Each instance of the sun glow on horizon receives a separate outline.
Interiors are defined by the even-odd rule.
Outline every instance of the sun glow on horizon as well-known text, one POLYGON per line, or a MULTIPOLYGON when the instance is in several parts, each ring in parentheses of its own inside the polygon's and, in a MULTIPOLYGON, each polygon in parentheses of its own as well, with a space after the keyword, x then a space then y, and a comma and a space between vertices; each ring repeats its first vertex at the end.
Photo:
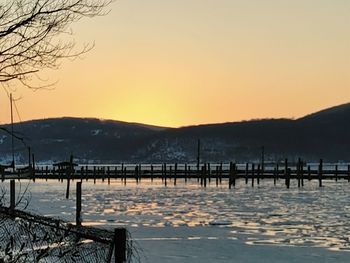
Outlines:
MULTIPOLYGON (((96 47, 82 59, 63 63, 60 70, 48 73, 49 80, 59 80, 54 90, 33 92, 20 86, 13 95, 24 98, 17 103, 22 120, 64 116, 93 117, 171 127, 228 122, 262 118, 300 117, 318 110, 350 101, 350 49, 350 15, 350 2, 336 0, 331 2, 324 0, 315 1, 241 0, 181 0, 177 1, 163 0, 121 0, 112 6, 112 12, 107 16, 82 21, 74 27, 78 44, 96 41, 96 47)), ((0 99, 1 123, 9 123, 9 104, 4 92, 0 99)))

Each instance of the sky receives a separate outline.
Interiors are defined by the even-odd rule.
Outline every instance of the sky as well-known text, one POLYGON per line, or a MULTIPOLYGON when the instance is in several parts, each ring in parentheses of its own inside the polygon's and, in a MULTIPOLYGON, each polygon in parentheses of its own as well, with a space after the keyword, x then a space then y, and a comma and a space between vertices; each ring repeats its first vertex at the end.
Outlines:
MULTIPOLYGON (((73 26, 77 46, 95 42, 95 48, 81 59, 63 62, 59 70, 44 72, 48 82, 58 81, 53 90, 41 90, 34 92, 21 86, 15 87, 14 98, 21 98, 16 104, 19 114, 15 114, 15 121, 65 116, 102 118, 174 127, 198 124, 227 122, 263 118, 297 118, 328 107, 350 102, 350 1, 345 0, 155 0, 117 0, 110 6, 111 11, 107 16, 82 20, 73 26)), ((10 122, 9 101, 2 90, 0 96, 0 123, 10 122)))

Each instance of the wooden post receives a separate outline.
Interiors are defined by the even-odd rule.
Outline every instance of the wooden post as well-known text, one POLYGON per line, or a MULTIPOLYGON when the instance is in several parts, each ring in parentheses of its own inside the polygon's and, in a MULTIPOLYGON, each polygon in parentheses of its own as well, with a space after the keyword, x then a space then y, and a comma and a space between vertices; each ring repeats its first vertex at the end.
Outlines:
POLYGON ((167 186, 167 166, 165 162, 164 164, 164 179, 165 183, 164 181, 165 186, 167 186))
POLYGON ((82 182, 84 176, 85 176, 84 166, 81 166, 80 171, 80 176, 82 182))
MULTIPOLYGON (((124 176, 124 163, 122 163, 121 166, 122 178, 124 178, 125 178, 126 181, 126 175, 124 176)), ((123 180, 123 179, 122 179, 122 180, 123 180)))
POLYGON ((115 259, 115 263, 124 263, 126 260, 126 229, 124 228, 116 228, 114 234, 114 243, 115 259))
POLYGON ((151 164, 151 182, 153 182, 154 172, 153 164, 151 164))
POLYGON ((142 164, 139 164, 139 182, 141 182, 142 178, 142 164))
POLYGON ((300 167, 301 182, 301 186, 304 187, 304 161, 301 160, 300 167))
POLYGON ((176 182, 177 172, 177 163, 175 163, 174 172, 174 186, 176 186, 176 182))
POLYGON ((322 187, 322 182, 323 166, 323 161, 321 158, 320 160, 318 172, 319 182, 319 187, 322 187))
POLYGON ((208 182, 210 185, 211 181, 211 167, 210 163, 207 164, 208 168, 207 166, 207 171, 208 177, 207 175, 208 179, 208 182))
POLYGON ((233 165, 232 173, 233 172, 232 184, 234 188, 236 185, 236 177, 237 167, 235 162, 233 165))
POLYGON ((123 170, 124 176, 124 185, 126 185, 127 181, 127 169, 126 166, 123 170))
POLYGON ((110 178, 111 180, 110 176, 111 178, 110 172, 110 168, 108 165, 107 170, 107 176, 108 180, 107 178, 108 182, 108 185, 110 185, 110 178))
POLYGON ((204 166, 201 167, 201 168, 200 183, 202 187, 204 183, 203 177, 205 176, 203 176, 204 170, 204 166))
POLYGON ((311 168, 309 164, 308 167, 308 180, 311 181, 311 168))
POLYGON ((216 186, 218 186, 219 180, 219 167, 217 164, 216 169, 216 186))
POLYGON ((12 213, 14 211, 15 207, 15 180, 11 180, 10 183, 10 212, 12 213))
POLYGON ((81 226, 82 219, 81 218, 81 212, 82 204, 81 206, 82 189, 82 182, 77 182, 76 185, 76 224, 77 226, 81 226))
POLYGON ((302 187, 301 186, 301 174, 300 176, 301 168, 301 160, 302 159, 298 158, 297 168, 297 172, 298 188, 302 187))
POLYGON ((257 182, 258 186, 260 183, 261 169, 260 163, 259 165, 258 163, 257 174, 257 182))
POLYGON ((30 169, 32 167, 31 164, 31 147, 28 147, 28 168, 30 169))
POLYGON ((335 165, 335 180, 337 183, 338 179, 338 165, 335 165))
POLYGON ((73 157, 71 154, 70 159, 70 163, 69 167, 66 168, 67 185, 66 194, 66 199, 69 199, 70 185, 70 178, 73 171, 73 157))
POLYGON ((185 169, 184 167, 185 171, 185 183, 187 183, 188 171, 187 173, 188 168, 187 167, 187 162, 185 165, 185 169))
POLYGON ((36 168, 35 165, 35 157, 33 152, 32 157, 32 175, 35 181, 36 172, 35 171, 36 168))
POLYGON ((251 183, 252 187, 254 187, 254 183, 255 169, 255 165, 256 164, 252 163, 252 168, 251 168, 252 170, 251 174, 252 172, 252 179, 251 177, 252 181, 252 185, 251 183))
POLYGON ((139 167, 137 164, 135 167, 135 176, 136 182, 138 185, 139 181, 139 167))
POLYGON ((94 180, 94 184, 96 184, 96 166, 93 166, 93 174, 94 180))
POLYGON ((290 183, 291 169, 289 168, 287 169, 286 180, 286 186, 288 190, 290 187, 290 183))
POLYGON ((248 179, 249 169, 249 165, 250 164, 246 163, 245 172, 245 184, 248 184, 248 179))
POLYGON ((285 185, 287 186, 287 190, 289 188, 290 180, 289 175, 290 177, 290 172, 288 166, 288 159, 285 159, 285 171, 284 169, 285 177, 285 185))
POLYGON ((177 168, 178 164, 176 163, 175 162, 174 173, 174 186, 176 186, 177 176, 177 168))
POLYGON ((105 180, 106 170, 105 172, 105 167, 101 167, 102 177, 102 182, 106 181, 105 180))
POLYGON ((220 166, 220 176, 219 181, 221 185, 222 182, 222 177, 223 169, 223 165, 221 161, 220 166))
POLYGON ((229 189, 231 189, 232 185, 232 171, 233 167, 232 169, 233 166, 231 161, 230 163, 229 170, 229 178, 228 183, 229 181, 229 189))

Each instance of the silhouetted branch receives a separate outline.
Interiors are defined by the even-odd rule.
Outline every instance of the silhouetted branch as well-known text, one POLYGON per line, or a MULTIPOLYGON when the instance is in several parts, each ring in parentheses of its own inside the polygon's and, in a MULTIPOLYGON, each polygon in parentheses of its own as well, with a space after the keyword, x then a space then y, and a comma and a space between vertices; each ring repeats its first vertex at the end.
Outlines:
POLYGON ((93 44, 83 46, 81 49, 76 50, 74 40, 63 40, 58 37, 63 34, 72 35, 70 25, 84 17, 93 17, 107 14, 106 7, 114 0, 14 0, 0 4, 0 83, 4 84, 16 80, 24 86, 35 89, 43 86, 33 86, 33 78, 41 80, 37 74, 42 70, 46 68, 57 69, 62 58, 75 58, 87 52, 93 48, 93 44))

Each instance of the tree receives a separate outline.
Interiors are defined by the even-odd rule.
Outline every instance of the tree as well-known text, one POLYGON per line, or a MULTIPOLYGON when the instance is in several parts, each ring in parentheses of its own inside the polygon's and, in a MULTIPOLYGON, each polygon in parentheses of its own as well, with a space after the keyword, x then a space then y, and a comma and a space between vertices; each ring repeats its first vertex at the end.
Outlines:
POLYGON ((75 58, 85 53, 91 49, 93 45, 85 45, 79 49, 76 49, 74 39, 67 37, 63 39, 59 37, 65 35, 72 36, 71 24, 79 20, 84 17, 93 17, 106 14, 106 7, 114 0, 5 0, 5 3, 0 3, 0 83, 7 84, 16 81, 29 88, 36 89, 44 86, 39 74, 45 69, 57 69, 62 59, 67 58, 75 58), (38 86, 34 85, 36 79, 40 81, 38 86))

